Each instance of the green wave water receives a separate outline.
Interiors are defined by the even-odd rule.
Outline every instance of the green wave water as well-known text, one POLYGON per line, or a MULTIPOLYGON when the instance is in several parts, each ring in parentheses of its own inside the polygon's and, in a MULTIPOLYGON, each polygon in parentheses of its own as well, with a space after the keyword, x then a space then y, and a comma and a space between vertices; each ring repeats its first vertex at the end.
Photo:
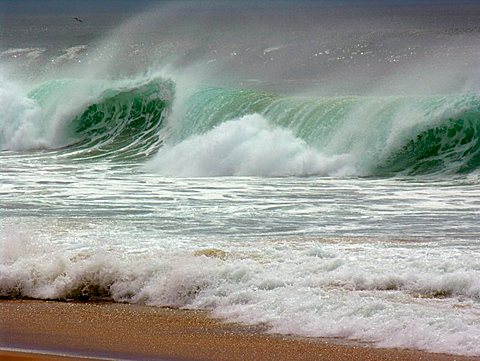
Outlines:
POLYGON ((63 148, 69 153, 76 156, 91 158, 100 157, 110 157, 122 159, 142 158, 150 155, 160 147, 163 141, 161 130, 168 115, 172 101, 173 89, 173 83, 166 81, 153 81, 136 84, 113 83, 111 88, 99 83, 86 83, 70 79, 48 82, 31 91, 29 96, 41 105, 44 119, 54 118, 59 105, 65 105, 65 100, 70 94, 81 106, 66 105, 66 108, 73 108, 73 111, 66 112, 67 116, 60 128, 62 133, 62 144, 67 144, 63 148))
POLYGON ((161 131, 170 108, 171 101, 167 98, 165 93, 158 83, 154 82, 126 90, 108 91, 102 94, 102 101, 89 105, 83 113, 72 120, 69 129, 71 136, 81 139, 75 145, 76 149, 86 150, 90 154, 120 156, 121 158, 146 157, 160 147, 163 141, 161 131))
POLYGON ((226 120, 253 113, 259 113, 276 125, 290 130, 293 134, 324 154, 332 155, 348 153, 354 156, 366 175, 376 175, 448 173, 467 173, 478 169, 480 165, 480 97, 473 95, 456 95, 421 97, 354 97, 291 98, 250 90, 226 90, 217 88, 200 91, 191 98, 185 114, 185 121, 179 131, 178 139, 184 139, 195 134, 206 132, 226 120))
POLYGON ((54 117, 54 111, 70 93, 82 94, 80 105, 67 112, 67 118, 61 129, 66 152, 79 157, 109 157, 123 159, 143 159, 153 154, 165 143, 179 143, 190 137, 207 133, 224 122, 250 114, 259 114, 264 117, 275 127, 286 129, 309 146, 325 155, 350 154, 360 175, 389 176, 400 174, 408 175, 444 173, 453 174, 472 172, 480 168, 480 97, 471 94, 422 97, 363 97, 357 96, 309 98, 287 97, 250 89, 203 88, 193 92, 182 106, 183 111, 175 117, 177 123, 167 126, 175 97, 175 86, 174 82, 158 79, 137 83, 113 83, 111 87, 96 87, 69 80, 59 80, 46 83, 38 87, 28 95, 41 106, 45 118, 54 117))

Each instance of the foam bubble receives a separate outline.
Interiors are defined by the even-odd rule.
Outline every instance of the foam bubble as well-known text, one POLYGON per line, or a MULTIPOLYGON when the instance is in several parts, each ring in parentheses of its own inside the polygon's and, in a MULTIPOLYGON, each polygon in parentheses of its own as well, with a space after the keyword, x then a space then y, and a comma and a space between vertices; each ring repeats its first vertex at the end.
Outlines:
MULTIPOLYGON (((219 259, 197 249, 153 248, 133 252, 106 242, 96 243, 96 247, 84 245, 75 247, 38 240, 32 235, 21 233, 11 228, 3 232, 2 249, 8 250, 0 257, 0 295, 54 299, 86 299, 107 298, 115 301, 184 308, 212 310, 214 316, 237 322, 269 325, 272 332, 313 337, 339 337, 371 342, 378 346, 416 348, 430 351, 474 355, 480 355, 478 336, 480 332, 478 301, 480 294, 476 250, 458 262, 448 245, 438 245, 435 251, 428 251, 430 245, 415 244, 414 249, 400 244, 390 246, 366 243, 303 244, 302 248, 279 244, 274 249, 249 257, 249 253, 236 254, 234 246, 219 259), (429 262, 420 262, 418 258, 428 252, 429 262)), ((267 247, 256 241, 254 246, 243 245, 244 251, 267 247)))
POLYGON ((0 149, 6 149, 17 150, 43 147, 47 142, 41 133, 41 129, 36 122, 40 117, 40 110, 33 100, 29 99, 16 85, 7 80, 0 73, 0 110, 2 114, 0 118, 0 149))
POLYGON ((252 114, 223 123, 207 133, 193 136, 175 145, 168 145, 160 150, 154 160, 147 164, 147 168, 168 176, 266 176, 349 175, 356 173, 354 168, 350 166, 350 157, 346 154, 331 156, 324 155, 309 146, 302 140, 294 136, 288 129, 272 126, 265 118, 258 114, 252 114))

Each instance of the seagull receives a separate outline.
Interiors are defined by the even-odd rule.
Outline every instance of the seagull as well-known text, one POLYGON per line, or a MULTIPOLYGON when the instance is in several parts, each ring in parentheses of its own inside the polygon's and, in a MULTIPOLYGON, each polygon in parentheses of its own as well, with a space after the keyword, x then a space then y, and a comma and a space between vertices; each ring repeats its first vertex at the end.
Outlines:
POLYGON ((72 18, 78 22, 83 23, 83 19, 82 21, 81 19, 77 17, 74 17, 72 18))

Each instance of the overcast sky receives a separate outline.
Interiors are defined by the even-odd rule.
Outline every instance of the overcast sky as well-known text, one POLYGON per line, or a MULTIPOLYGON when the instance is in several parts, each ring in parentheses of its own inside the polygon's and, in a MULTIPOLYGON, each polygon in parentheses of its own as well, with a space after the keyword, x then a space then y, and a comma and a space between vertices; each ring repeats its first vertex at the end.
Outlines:
MULTIPOLYGON (((0 12, 4 15, 9 13, 24 14, 59 14, 63 13, 68 14, 101 13, 127 13, 140 11, 152 5, 169 2, 168 0, 0 0, 0 12)), ((288 4, 288 6, 303 5, 326 5, 330 6, 341 5, 369 6, 388 5, 443 4, 448 4, 453 5, 461 3, 467 3, 478 4, 478 0, 299 0, 258 0, 249 3, 258 6, 264 6, 284 4, 288 4)), ((216 0, 210 1, 196 0, 190 2, 197 3, 203 1, 206 3, 219 3, 226 4, 230 3, 241 4, 246 4, 250 0, 216 0)), ((180 0, 170 2, 180 2, 180 0)))
POLYGON ((0 9, 4 14, 9 13, 23 13, 27 14, 38 13, 80 13, 103 12, 127 12, 138 11, 152 4, 161 3, 163 0, 0 0, 0 9))

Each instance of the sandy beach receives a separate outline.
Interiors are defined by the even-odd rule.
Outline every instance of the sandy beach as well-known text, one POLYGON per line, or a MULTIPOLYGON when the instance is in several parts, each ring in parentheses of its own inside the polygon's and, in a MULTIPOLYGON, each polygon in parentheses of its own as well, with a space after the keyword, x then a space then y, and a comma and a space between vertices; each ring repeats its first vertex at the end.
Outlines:
POLYGON ((82 359, 179 360, 379 360, 434 360, 443 361, 452 360, 463 361, 480 359, 406 350, 372 348, 365 345, 322 339, 308 339, 266 334, 265 329, 221 322, 211 318, 204 312, 111 303, 90 303, 23 300, 14 301, 0 300, 1 344, 0 360, 48 360, 52 361, 82 359), (21 353, 28 349, 35 353, 21 353))

